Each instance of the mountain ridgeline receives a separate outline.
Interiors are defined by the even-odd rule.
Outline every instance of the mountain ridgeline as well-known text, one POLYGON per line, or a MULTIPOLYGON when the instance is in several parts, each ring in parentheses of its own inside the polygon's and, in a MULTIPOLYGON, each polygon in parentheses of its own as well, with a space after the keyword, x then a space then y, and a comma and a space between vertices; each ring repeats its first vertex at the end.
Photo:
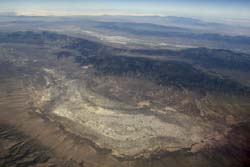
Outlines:
POLYGON ((66 51, 54 53, 60 58, 74 56, 75 62, 76 62, 82 65, 93 65, 96 74, 106 75, 129 76, 127 77, 141 78, 153 81, 158 84, 167 86, 169 85, 181 88, 185 88, 205 92, 220 92, 226 94, 235 94, 249 96, 250 94, 250 88, 234 80, 216 75, 212 75, 195 67, 196 65, 209 69, 233 69, 241 71, 250 71, 250 56, 246 54, 236 53, 231 51, 214 49, 201 48, 187 49, 179 51, 169 50, 127 50, 114 48, 95 42, 84 39, 71 37, 50 32, 16 32, 18 33, 6 34, 0 34, 0 42, 43 43, 51 41, 55 41, 64 48, 76 51, 80 54, 76 55, 66 51), (173 60, 157 60, 143 57, 139 57, 142 55, 148 55, 154 57, 154 55, 159 55, 163 57, 170 57, 175 59, 173 60), (137 55, 132 57, 123 55, 125 52, 137 55))

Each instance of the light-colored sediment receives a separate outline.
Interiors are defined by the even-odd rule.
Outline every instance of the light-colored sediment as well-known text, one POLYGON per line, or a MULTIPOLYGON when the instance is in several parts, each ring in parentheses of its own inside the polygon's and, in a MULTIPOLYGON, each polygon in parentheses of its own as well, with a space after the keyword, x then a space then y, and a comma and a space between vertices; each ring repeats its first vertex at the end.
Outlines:
POLYGON ((76 79, 72 80, 63 75, 63 73, 52 69, 44 69, 45 73, 53 79, 53 81, 47 81, 55 84, 50 87, 34 94, 36 103, 42 103, 46 104, 54 99, 58 100, 51 108, 51 114, 72 120, 73 124, 77 124, 77 128, 73 129, 72 131, 86 138, 95 142, 99 147, 111 149, 114 155, 123 157, 124 156, 138 156, 158 150, 175 151, 185 148, 190 148, 194 143, 198 143, 205 139, 208 136, 216 133, 215 124, 177 112, 172 108, 167 106, 162 110, 150 109, 150 103, 145 103, 147 108, 141 108, 139 113, 138 110, 138 106, 133 106, 106 98, 88 89, 85 84, 84 79, 76 79), (164 114, 164 117, 168 117, 172 120, 170 122, 162 120, 156 115, 157 113, 164 114), (63 90, 62 95, 57 93, 63 90), (146 114, 146 112, 150 112, 152 114, 146 114))

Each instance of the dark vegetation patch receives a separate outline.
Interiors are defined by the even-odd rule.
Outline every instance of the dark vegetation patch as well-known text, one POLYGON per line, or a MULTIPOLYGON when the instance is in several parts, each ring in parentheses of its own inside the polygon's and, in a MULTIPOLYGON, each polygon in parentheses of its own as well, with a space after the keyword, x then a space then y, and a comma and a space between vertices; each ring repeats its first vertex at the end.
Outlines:
POLYGON ((55 54, 59 60, 61 58, 66 58, 72 56, 73 56, 72 52, 66 51, 59 51, 61 52, 56 52, 55 54))
POLYGON ((216 50, 204 48, 198 48, 196 49, 190 49, 180 52, 180 56, 186 59, 190 59, 191 60, 195 63, 207 68, 229 69, 232 69, 244 71, 250 71, 250 55, 245 54, 241 53, 236 53, 231 51, 225 50, 216 50))
POLYGON ((174 56, 177 58, 185 60, 190 60, 193 64, 202 66, 203 67, 208 68, 227 69, 231 69, 245 71, 250 71, 250 55, 242 53, 236 53, 228 50, 216 49, 199 48, 195 48, 193 49, 187 49, 179 51, 167 50, 131 50, 131 53, 139 54, 143 54, 152 56, 156 55, 163 56, 174 56))
POLYGON ((83 39, 74 39, 73 41, 68 44, 65 48, 79 51, 81 54, 81 56, 90 57, 95 56, 101 53, 100 52, 100 51, 105 48, 102 44, 83 39))
POLYGON ((155 81, 159 84, 166 86, 170 85, 182 88, 182 87, 194 90, 206 91, 230 93, 235 93, 245 95, 249 95, 250 89, 238 83, 228 79, 224 79, 217 77, 209 75, 201 71, 196 69, 187 63, 175 61, 161 61, 153 60, 145 58, 137 58, 117 56, 108 56, 106 57, 94 57, 86 59, 87 58, 76 57, 76 62, 77 62, 83 65, 89 63, 93 64, 98 74, 103 75, 112 75, 134 77, 139 77, 141 78, 155 81))

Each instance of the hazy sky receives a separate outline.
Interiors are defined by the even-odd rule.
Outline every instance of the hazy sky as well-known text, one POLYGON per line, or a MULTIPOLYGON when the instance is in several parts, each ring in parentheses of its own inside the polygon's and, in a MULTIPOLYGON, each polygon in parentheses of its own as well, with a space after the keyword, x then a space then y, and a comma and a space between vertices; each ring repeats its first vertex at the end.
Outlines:
POLYGON ((96 15, 107 14, 132 15, 171 15, 184 16, 205 17, 236 18, 246 19, 250 18, 250 0, 0 0, 0 12, 15 12, 21 15, 96 15))

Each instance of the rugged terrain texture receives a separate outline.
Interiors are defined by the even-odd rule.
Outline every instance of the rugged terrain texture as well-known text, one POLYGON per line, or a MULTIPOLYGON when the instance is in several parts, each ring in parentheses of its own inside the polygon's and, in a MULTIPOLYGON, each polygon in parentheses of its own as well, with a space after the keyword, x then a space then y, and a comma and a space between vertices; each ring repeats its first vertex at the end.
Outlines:
POLYGON ((249 68, 249 55, 219 50, 211 50, 203 48, 183 51, 126 50, 114 48, 86 40, 47 32, 20 32, 12 34, 0 34, 0 55, 1 95, 0 108, 1 112, 0 147, 1 154, 0 162, 4 166, 52 165, 93 166, 162 166, 168 164, 175 166, 249 166, 249 124, 250 118, 249 111, 250 107, 249 68), (229 67, 233 61, 237 64, 232 68, 232 72, 242 74, 239 78, 229 74, 229 67), (211 54, 216 56, 209 58, 211 54))

